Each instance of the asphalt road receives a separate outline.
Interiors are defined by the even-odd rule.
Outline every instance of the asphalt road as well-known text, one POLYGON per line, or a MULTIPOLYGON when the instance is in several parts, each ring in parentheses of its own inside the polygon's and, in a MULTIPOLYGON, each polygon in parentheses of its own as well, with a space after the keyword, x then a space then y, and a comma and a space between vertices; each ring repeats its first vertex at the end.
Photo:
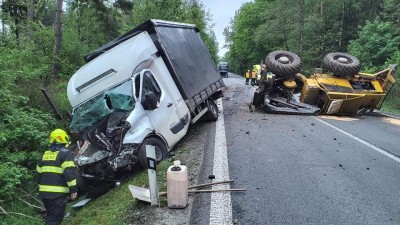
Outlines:
MULTIPOLYGON (((400 119, 388 117, 375 113, 371 115, 353 117, 309 116, 269 114, 248 108, 256 88, 245 84, 243 78, 231 74, 223 80, 227 86, 222 102, 226 140, 226 149, 229 165, 229 178, 236 180, 229 188, 246 188, 246 193, 232 192, 231 197, 233 223, 242 224, 400 224, 400 141, 400 119)), ((209 224, 210 195, 196 195, 191 224, 209 224)), ((202 182, 208 182, 208 175, 213 173, 213 155, 215 130, 209 133, 208 143, 204 153, 203 169, 200 174, 202 182)))

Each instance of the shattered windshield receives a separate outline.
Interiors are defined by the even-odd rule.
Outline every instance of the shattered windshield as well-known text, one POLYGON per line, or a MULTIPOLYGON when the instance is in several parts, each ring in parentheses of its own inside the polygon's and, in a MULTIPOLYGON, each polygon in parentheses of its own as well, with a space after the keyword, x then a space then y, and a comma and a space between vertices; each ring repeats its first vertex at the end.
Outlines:
POLYGON ((85 103, 81 105, 74 110, 73 115, 72 121, 70 125, 70 129, 80 131, 87 127, 91 126, 97 121, 102 119, 106 116, 114 112, 120 111, 124 111, 128 112, 133 110, 135 105, 135 101, 133 97, 132 81, 130 80, 118 86, 108 90, 96 96, 85 103))

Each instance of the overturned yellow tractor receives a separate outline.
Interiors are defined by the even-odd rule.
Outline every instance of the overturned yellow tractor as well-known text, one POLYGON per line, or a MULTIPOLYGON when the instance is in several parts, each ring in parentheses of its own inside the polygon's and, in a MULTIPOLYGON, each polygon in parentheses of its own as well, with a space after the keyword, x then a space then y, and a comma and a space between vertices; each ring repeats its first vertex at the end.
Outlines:
POLYGON ((325 72, 323 73, 322 69, 316 69, 314 73, 307 78, 307 77, 300 73, 301 67, 301 60, 296 54, 285 51, 275 51, 267 55, 265 62, 268 72, 265 76, 261 78, 259 88, 254 95, 253 104, 257 107, 263 107, 268 113, 307 114, 320 114, 354 115, 364 112, 371 112, 375 109, 380 109, 386 97, 395 82, 394 75, 396 69, 396 65, 391 65, 385 70, 372 74, 359 72, 360 68, 360 63, 358 59, 346 53, 330 53, 325 56, 323 61, 325 72))

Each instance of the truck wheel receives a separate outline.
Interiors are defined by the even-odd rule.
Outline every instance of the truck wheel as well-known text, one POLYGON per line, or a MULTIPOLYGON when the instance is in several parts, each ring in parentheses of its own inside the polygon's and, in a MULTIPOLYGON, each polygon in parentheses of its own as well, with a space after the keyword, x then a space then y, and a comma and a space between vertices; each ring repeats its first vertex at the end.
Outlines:
POLYGON ((89 188, 84 179, 81 172, 76 172, 78 173, 77 177, 76 181, 77 179, 77 184, 79 196, 80 195, 87 193, 89 190, 89 188))
POLYGON ((96 198, 106 193, 112 188, 116 186, 116 182, 115 181, 107 180, 88 180, 84 182, 86 182, 88 187, 88 191, 86 197, 87 198, 96 198))
POLYGON ((285 51, 276 51, 269 53, 266 57, 265 62, 267 71, 272 71, 270 72, 274 73, 277 78, 294 76, 296 74, 300 72, 301 68, 301 59, 295 54, 291 52, 285 51))
POLYGON ((208 109, 207 116, 210 121, 217 121, 218 119, 218 110, 217 106, 214 101, 209 99, 208 101, 207 99, 207 107, 208 109))
POLYGON ((156 158, 157 163, 166 158, 168 154, 168 150, 164 142, 157 138, 149 137, 151 138, 146 138, 143 142, 139 150, 138 151, 138 159, 140 163, 140 164, 143 168, 147 168, 147 163, 146 150, 145 146, 147 145, 151 145, 155 146, 155 150, 156 158))
POLYGON ((355 57, 351 55, 344 53, 329 53, 324 57, 323 61, 325 68, 330 71, 336 76, 341 77, 349 76, 353 76, 359 72, 361 65, 358 59, 355 57))

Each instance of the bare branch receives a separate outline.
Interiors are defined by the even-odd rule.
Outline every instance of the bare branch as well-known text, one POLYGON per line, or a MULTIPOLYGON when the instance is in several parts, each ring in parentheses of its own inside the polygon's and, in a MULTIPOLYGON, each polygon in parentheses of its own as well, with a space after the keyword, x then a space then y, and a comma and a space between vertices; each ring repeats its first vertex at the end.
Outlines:
POLYGON ((27 201, 20 198, 18 198, 19 200, 27 204, 29 207, 39 209, 41 211, 45 211, 45 209, 43 207, 34 205, 28 202, 27 201))
POLYGON ((0 212, 1 210, 0 214, 2 214, 13 217, 14 218, 16 218, 9 214, 11 214, 18 215, 30 218, 37 220, 41 220, 40 219, 27 215, 22 213, 14 212, 7 212, 4 208, 0 206, 0 212))
POLYGON ((33 199, 39 203, 42 204, 42 202, 33 196, 31 194, 20 188, 18 188, 20 191, 26 194, 33 199))

